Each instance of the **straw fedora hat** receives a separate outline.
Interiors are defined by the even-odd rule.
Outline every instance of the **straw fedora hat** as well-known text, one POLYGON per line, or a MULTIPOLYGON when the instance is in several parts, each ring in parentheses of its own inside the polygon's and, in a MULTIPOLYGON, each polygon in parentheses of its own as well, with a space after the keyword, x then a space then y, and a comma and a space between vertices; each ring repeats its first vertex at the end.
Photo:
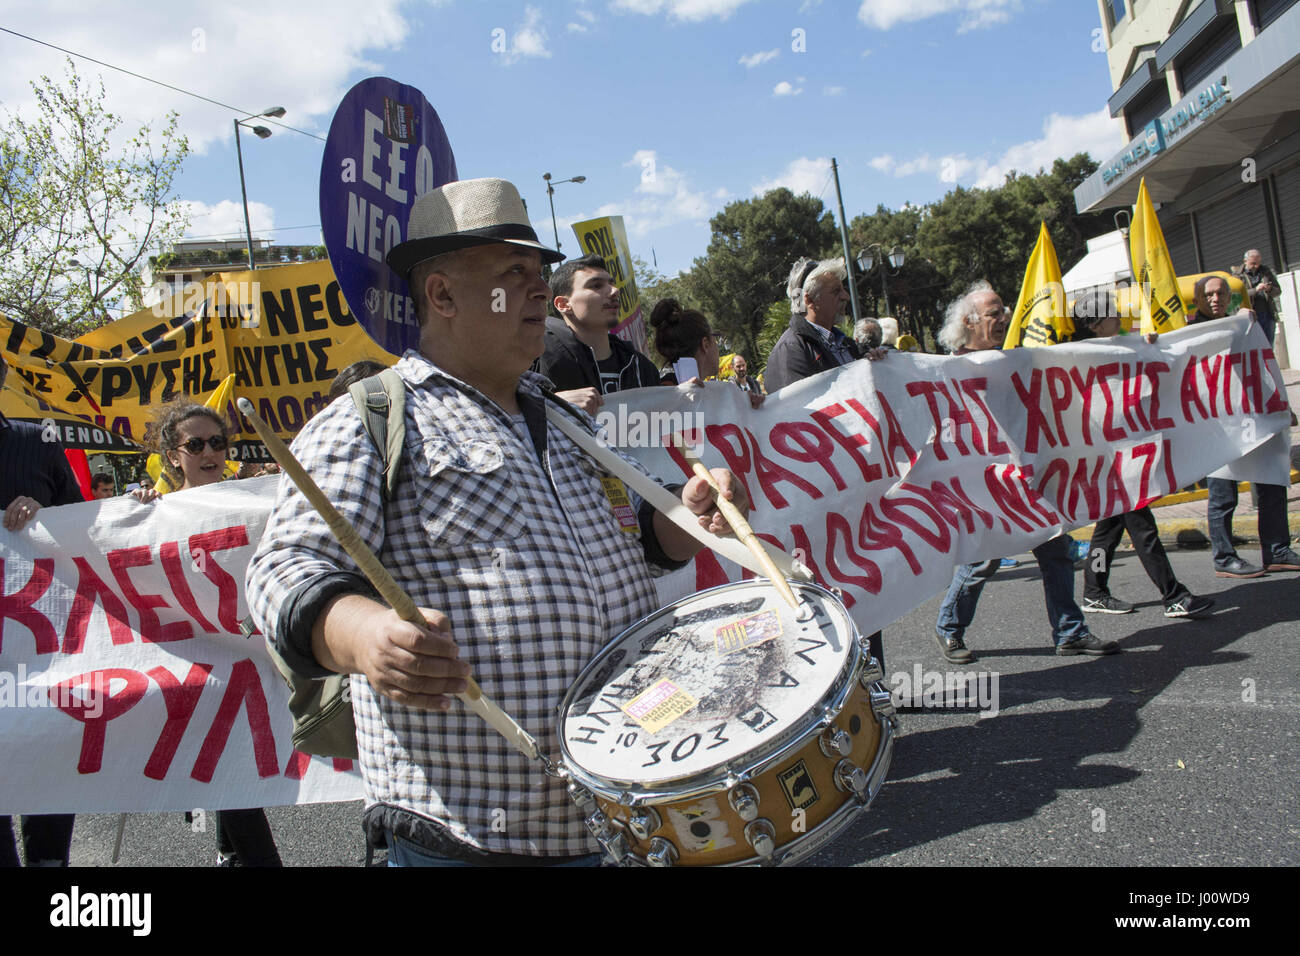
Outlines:
POLYGON ((515 186, 504 179, 485 178, 451 182, 418 198, 413 205, 409 216, 406 241, 395 245, 387 254, 386 263, 405 279, 416 265, 430 258, 467 247, 497 243, 506 243, 538 251, 544 262, 553 263, 563 261, 564 255, 541 244, 531 226, 523 203, 515 186))

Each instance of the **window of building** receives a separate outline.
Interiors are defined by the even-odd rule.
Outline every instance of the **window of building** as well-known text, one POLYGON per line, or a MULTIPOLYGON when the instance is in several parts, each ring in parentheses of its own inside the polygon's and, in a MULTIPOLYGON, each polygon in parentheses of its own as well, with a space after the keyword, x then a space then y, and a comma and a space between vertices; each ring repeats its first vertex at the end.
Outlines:
POLYGON ((1151 85, 1150 92, 1134 100, 1125 110, 1129 138, 1136 136, 1148 123, 1168 110, 1171 106, 1167 84, 1162 81, 1151 85))
POLYGON ((1180 58, 1178 69, 1180 87, 1185 94, 1193 93, 1200 83, 1211 75, 1213 71, 1241 47, 1240 33, 1235 18, 1226 17, 1222 26, 1213 32, 1191 52, 1180 58))
POLYGON ((1253 19, 1257 29, 1262 30, 1277 19, 1288 9, 1295 4, 1298 0, 1251 0, 1250 6, 1253 19))
POLYGON ((1125 0, 1106 0, 1106 9, 1111 28, 1113 28, 1124 19, 1127 14, 1126 4, 1125 0))

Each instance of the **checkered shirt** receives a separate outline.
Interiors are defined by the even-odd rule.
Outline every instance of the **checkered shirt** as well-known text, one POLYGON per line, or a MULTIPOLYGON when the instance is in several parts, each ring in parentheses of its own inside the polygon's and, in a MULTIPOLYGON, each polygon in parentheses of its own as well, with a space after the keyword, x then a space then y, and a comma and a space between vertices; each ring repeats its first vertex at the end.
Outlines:
MULTIPOLYGON (((450 618, 453 637, 484 692, 536 736, 545 753, 558 757, 557 707, 581 670, 611 638, 657 608, 652 577, 638 536, 622 531, 600 484, 601 468, 549 423, 547 454, 555 489, 534 449, 498 406, 410 350, 395 367, 406 384, 406 439, 399 481, 386 507, 381 500, 382 464, 351 400, 335 401, 307 424, 294 442, 294 453, 417 605, 438 609, 450 618)), ((386 803, 432 818, 466 844, 494 852, 540 856, 584 854, 598 850, 561 783, 547 776, 459 703, 443 715, 408 708, 382 696, 359 674, 351 684, 366 804, 386 803)), ((282 603, 323 573, 358 570, 321 519, 287 478, 248 572, 247 600, 263 633, 273 637, 282 603)), ((519 389, 542 401, 536 373, 525 372, 519 389)))

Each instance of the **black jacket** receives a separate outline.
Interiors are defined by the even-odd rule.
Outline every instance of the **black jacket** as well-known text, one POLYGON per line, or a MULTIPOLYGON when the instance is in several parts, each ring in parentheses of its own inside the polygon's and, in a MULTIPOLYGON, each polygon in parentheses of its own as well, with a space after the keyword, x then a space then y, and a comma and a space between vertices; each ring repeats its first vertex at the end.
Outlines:
MULTIPOLYGON (((534 364, 534 369, 549 378, 560 392, 588 387, 601 391, 600 374, 591 348, 581 342, 561 318, 547 317, 544 355, 534 364)), ((618 358, 621 372, 618 391, 660 385, 659 371, 650 360, 621 338, 610 333, 609 338, 613 356, 618 358)))
MULTIPOLYGON (((820 333, 801 315, 792 315, 789 327, 782 335, 769 355, 763 379, 765 389, 770 394, 794 382, 837 367, 841 364, 820 333)), ((862 357, 854 341, 837 328, 832 330, 831 335, 855 359, 862 357)))

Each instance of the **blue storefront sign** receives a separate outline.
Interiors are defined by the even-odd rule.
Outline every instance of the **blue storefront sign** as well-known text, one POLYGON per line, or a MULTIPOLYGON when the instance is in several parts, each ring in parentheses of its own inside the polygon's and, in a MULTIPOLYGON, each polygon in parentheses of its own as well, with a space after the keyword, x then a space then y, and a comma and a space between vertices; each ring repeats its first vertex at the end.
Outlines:
POLYGON ((418 343, 418 322, 406 282, 385 265, 386 252, 404 239, 410 208, 417 197, 458 178, 453 152, 438 115, 418 89, 387 78, 375 77, 360 81, 346 94, 331 123, 321 167, 320 204, 322 229, 332 268, 356 320, 379 345, 397 355, 418 343))
POLYGON ((1109 186, 1146 160, 1164 150, 1166 145, 1163 128, 1159 120, 1152 120, 1130 144, 1125 150, 1101 168, 1101 173, 1104 183, 1109 186))
POLYGON ((1180 108, 1167 116, 1162 122, 1162 128, 1166 141, 1171 140, 1183 132, 1192 125, 1207 119, 1231 101, 1231 94, 1228 88, 1228 77, 1225 75, 1199 91, 1180 108))

